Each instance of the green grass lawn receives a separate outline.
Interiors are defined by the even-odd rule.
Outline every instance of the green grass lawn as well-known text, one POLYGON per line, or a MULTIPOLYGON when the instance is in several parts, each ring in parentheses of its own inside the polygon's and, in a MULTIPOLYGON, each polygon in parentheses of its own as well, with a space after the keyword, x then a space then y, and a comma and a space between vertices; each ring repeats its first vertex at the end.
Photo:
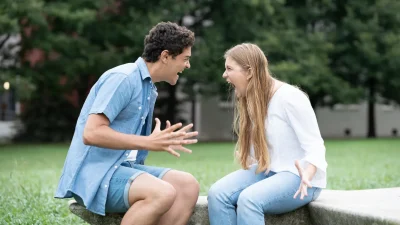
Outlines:
MULTIPOLYGON (((0 224, 85 224, 78 218, 70 213, 67 207, 67 200, 59 200, 53 198, 54 193, 69 145, 12 145, 0 146, 0 224)), ((328 189, 364 189, 400 186, 400 139, 381 139, 379 140, 352 140, 346 141, 342 140, 326 141, 328 168, 328 189)), ((181 154, 181 158, 175 158, 165 153, 151 153, 145 164, 174 168, 192 173, 199 181, 201 185, 201 195, 206 195, 209 188, 216 180, 232 171, 239 168, 233 161, 233 151, 234 145, 230 143, 212 143, 208 144, 199 144, 192 146, 193 154, 181 154)))

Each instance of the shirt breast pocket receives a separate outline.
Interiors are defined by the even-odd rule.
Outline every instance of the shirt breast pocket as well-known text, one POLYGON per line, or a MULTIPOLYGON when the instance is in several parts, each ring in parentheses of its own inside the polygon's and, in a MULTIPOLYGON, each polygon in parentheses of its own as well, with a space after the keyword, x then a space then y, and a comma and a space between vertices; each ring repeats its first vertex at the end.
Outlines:
POLYGON ((132 101, 127 107, 122 110, 118 116, 118 119, 121 121, 125 121, 125 122, 129 121, 133 119, 138 119, 139 116, 140 118, 140 114, 142 110, 141 101, 132 101))

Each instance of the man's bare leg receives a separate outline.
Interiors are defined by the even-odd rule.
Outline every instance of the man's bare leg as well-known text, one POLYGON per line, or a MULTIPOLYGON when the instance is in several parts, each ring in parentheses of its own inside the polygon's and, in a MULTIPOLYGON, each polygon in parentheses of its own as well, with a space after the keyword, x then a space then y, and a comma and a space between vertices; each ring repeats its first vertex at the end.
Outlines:
POLYGON ((133 181, 130 187, 129 192, 129 202, 131 206, 124 216, 122 220, 121 225, 153 225, 157 224, 161 217, 163 215, 169 210, 174 203, 176 196, 176 191, 172 185, 162 180, 152 176, 148 174, 141 174, 133 181))
POLYGON ((186 225, 189 219, 192 214, 198 198, 199 192, 199 183, 191 174, 184 172, 173 170, 171 170, 164 175, 163 180, 173 185, 176 191, 176 197, 175 201, 169 211, 164 214, 159 221, 158 225, 186 225))

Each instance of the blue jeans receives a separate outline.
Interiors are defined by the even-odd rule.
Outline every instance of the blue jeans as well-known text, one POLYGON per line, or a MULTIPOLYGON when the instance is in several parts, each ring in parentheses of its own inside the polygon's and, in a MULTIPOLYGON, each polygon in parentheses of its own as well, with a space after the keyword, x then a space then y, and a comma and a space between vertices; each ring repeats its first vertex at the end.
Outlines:
POLYGON ((263 172, 255 174, 256 166, 255 164, 248 170, 239 170, 227 175, 213 184, 208 193, 208 206, 210 225, 265 225, 265 214, 279 214, 289 212, 307 204, 315 199, 319 196, 321 189, 316 187, 308 188, 308 196, 304 196, 302 201, 299 194, 295 200, 293 197, 300 185, 300 177, 290 172, 281 172, 277 173, 273 172, 266 174, 263 172))

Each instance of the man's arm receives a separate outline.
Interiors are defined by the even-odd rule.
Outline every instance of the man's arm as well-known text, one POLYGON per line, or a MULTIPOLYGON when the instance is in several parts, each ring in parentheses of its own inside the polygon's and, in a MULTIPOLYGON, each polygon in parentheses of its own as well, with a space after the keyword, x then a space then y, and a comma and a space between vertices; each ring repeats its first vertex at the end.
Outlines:
POLYGON ((146 143, 149 141, 147 136, 143 136, 133 135, 121 133, 116 131, 109 127, 109 121, 107 117, 103 114, 89 114, 87 122, 85 128, 84 127, 83 140, 85 145, 91 145, 105 148, 118 150, 129 149, 147 149, 146 143))
MULTIPOLYGON (((185 132, 188 128, 192 127, 192 123, 178 131, 174 131, 181 127, 181 123, 176 124, 161 131, 160 128, 160 121, 156 118, 156 125, 153 133, 149 136, 142 136, 126 134, 115 131, 109 127, 109 119, 103 114, 90 114, 89 116, 84 130, 83 137, 84 144, 89 145, 118 150, 131 149, 144 149, 152 151, 165 151, 175 156, 179 157, 180 155, 170 146, 177 146, 197 143, 197 139, 185 139, 197 136, 198 132, 185 132)), ((175 149, 181 151, 190 153, 192 151, 183 147, 175 149)))

